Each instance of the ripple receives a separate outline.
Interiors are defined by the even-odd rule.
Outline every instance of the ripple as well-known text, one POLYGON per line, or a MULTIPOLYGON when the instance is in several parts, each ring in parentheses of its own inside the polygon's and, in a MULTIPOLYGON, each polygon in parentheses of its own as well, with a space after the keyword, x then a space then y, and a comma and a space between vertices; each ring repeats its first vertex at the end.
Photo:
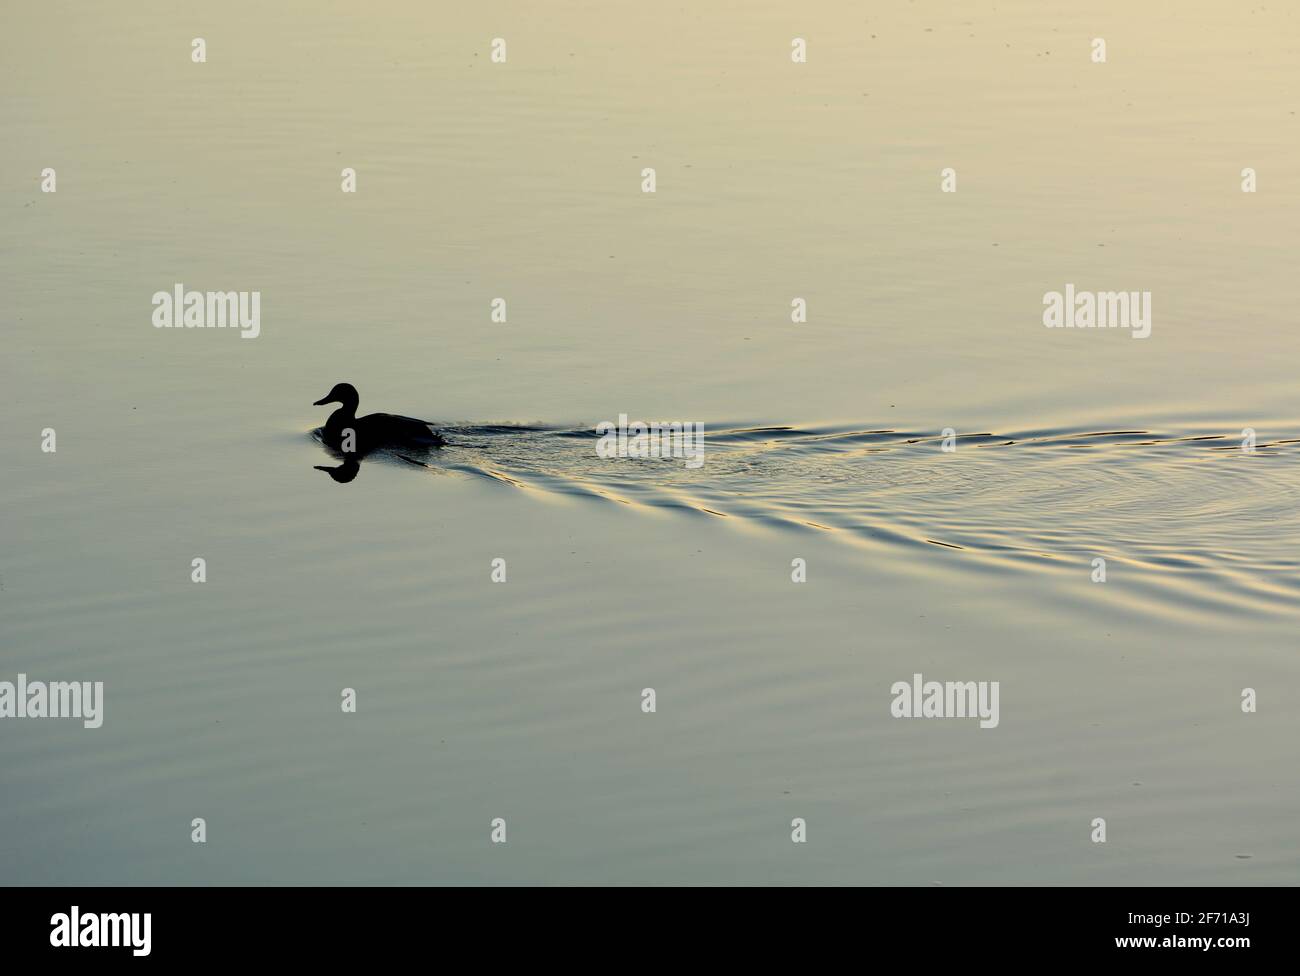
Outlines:
POLYGON ((943 437, 931 431, 875 428, 859 423, 805 428, 786 425, 736 424, 707 429, 704 467, 689 470, 680 459, 598 458, 593 429, 511 424, 468 424, 443 427, 454 447, 433 454, 426 467, 454 471, 545 494, 576 496, 648 511, 667 509, 717 518, 767 531, 814 532, 875 552, 894 551, 912 560, 947 559, 946 570, 988 571, 1088 573, 1095 557, 1170 613, 1194 603, 1204 613, 1295 612, 1300 563, 1289 543, 1300 528, 1300 438, 1261 441, 1252 455, 1242 451, 1237 434, 1193 429, 1058 427, 956 435, 954 452, 942 451, 943 437))

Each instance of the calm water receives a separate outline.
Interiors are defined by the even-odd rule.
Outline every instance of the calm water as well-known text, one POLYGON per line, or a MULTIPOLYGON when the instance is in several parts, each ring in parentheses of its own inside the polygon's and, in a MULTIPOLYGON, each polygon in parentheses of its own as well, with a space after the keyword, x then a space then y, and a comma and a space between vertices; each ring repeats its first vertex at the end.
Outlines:
POLYGON ((1219 3, 1065 6, 1005 1, 961 6, 712 4, 706 10, 504 3, 480 12, 448 4, 28 7, 7 12, 0 38, 0 255, 4 272, 0 679, 104 680, 105 724, 94 732, 71 720, 0 723, 0 881, 7 883, 442 883, 1291 884, 1300 876, 1296 625, 1300 590, 1300 420, 1294 375, 1300 344, 1290 286, 1300 225, 1299 12, 1219 3), (362 407, 430 418, 457 444, 420 461, 373 457, 344 485, 313 469, 334 463, 310 434, 326 413, 309 405, 340 380, 360 388, 362 407), (151 328, 150 296, 173 286, 262 292, 262 336, 151 328), (891 719, 890 685, 919 671, 929 679, 1000 681, 1001 724, 891 719), (1042 294, 1065 286, 1153 293, 1152 335, 1043 329, 1042 294), (705 423, 706 463, 596 458, 593 426, 619 416, 705 423), (508 820, 509 844, 489 843, 491 818, 508 820), (808 64, 790 63, 793 36, 808 38, 808 64), (943 167, 958 170, 958 193, 938 192, 943 167), (1107 63, 1088 60, 1092 37, 1108 39, 1107 63), (358 689, 357 714, 339 712, 343 687, 358 689), (339 192, 342 167, 358 171, 357 194, 339 192), (790 843, 793 817, 807 819, 808 844, 790 843), (190 843, 192 818, 208 821, 207 845, 190 843), (790 322, 791 298, 807 299, 808 322, 790 322), (1240 192, 1242 168, 1259 172, 1259 192, 1240 192), (488 61, 496 36, 508 40, 507 64, 488 61), (1107 819, 1108 843, 1089 842, 1094 817, 1107 819), (57 194, 39 192, 44 167, 57 169, 57 194), (208 582, 189 581, 193 557, 207 559, 208 582), (1241 713, 1244 687, 1259 691, 1259 712, 1241 713), (657 169, 657 193, 639 192, 645 166, 657 169), (808 583, 790 582, 792 559, 806 559, 808 583), (508 322, 489 320, 494 297, 508 301, 508 322))

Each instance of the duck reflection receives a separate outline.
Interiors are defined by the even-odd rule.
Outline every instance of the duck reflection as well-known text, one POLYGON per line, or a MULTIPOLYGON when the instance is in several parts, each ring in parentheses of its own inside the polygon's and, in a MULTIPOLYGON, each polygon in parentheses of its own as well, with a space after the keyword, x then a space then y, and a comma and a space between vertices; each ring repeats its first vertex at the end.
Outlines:
POLYGON ((340 464, 333 467, 318 465, 313 466, 315 470, 326 472, 336 483, 349 483, 355 478, 359 471, 360 467, 359 461, 355 459, 346 459, 340 464))

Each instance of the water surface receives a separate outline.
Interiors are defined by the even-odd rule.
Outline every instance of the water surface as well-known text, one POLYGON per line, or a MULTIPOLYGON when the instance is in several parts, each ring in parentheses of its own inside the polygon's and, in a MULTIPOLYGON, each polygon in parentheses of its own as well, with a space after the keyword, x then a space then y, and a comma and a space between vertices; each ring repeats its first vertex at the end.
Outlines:
POLYGON ((507 3, 480 10, 439 3, 30 6, 9 10, 0 39, 0 168, 6 544, 0 551, 0 673, 106 682, 105 726, 15 720, 0 727, 0 879, 7 883, 447 883, 1283 884, 1297 879, 1296 629, 1299 339, 1290 291, 1300 218, 1294 9, 1217 3, 1077 6, 1005 1, 962 5, 720 4, 684 9, 507 3), (333 462, 308 433, 325 418, 311 403, 340 380, 360 388, 362 410, 435 419, 461 442, 424 462, 369 458, 347 485, 312 469, 333 462), (1001 682, 1001 725, 892 720, 889 687, 913 675, 1001 682), (262 336, 151 328, 150 295, 173 286, 262 291, 262 336), (1152 337, 1042 328, 1042 294, 1065 286, 1152 291, 1152 337), (593 425, 620 415, 706 424, 706 464, 596 458, 593 425), (508 819, 509 844, 489 844, 491 818, 508 819), (793 36, 809 39, 809 63, 789 62, 793 36), (339 192, 341 167, 357 168, 359 193, 339 192), (208 844, 190 843, 191 818, 207 818, 208 844), (958 170, 958 193, 939 193, 941 168, 958 170), (357 715, 339 712, 342 688, 358 689, 357 715), (1093 817, 1108 819, 1108 844, 1089 842, 1093 817), (1097 35, 1110 42, 1105 66, 1087 59, 1097 35), (508 39, 508 63, 487 62, 496 36, 508 39), (807 819, 809 843, 789 842, 793 817, 807 819), (207 64, 188 60, 194 36, 208 40, 207 64), (639 192, 644 166, 657 168, 657 194, 639 192), (1258 689, 1259 713, 1240 712, 1244 687, 1258 689), (57 168, 58 193, 39 192, 44 167, 57 168), (1259 172, 1259 193, 1239 192, 1246 166, 1259 172), (58 453, 39 452, 43 428, 57 429, 58 453), (189 581, 194 556, 208 560, 208 582, 189 581), (790 322, 792 298, 807 299, 808 322, 790 322), (508 322, 490 321, 494 297, 508 300, 508 322))

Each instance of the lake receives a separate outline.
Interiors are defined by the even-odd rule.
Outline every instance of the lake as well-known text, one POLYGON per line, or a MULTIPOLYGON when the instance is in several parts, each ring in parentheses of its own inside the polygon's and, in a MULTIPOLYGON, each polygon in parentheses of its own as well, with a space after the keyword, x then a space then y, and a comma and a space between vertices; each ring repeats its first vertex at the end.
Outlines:
POLYGON ((4 271, 4 546, 0 551, 0 681, 103 681, 103 723, 9 718, 0 728, 0 881, 7 884, 467 884, 1280 885, 1298 879, 1300 426, 1293 270, 1300 219, 1294 8, 1104 3, 1056 10, 1030 0, 960 5, 723 3, 669 9, 581 1, 557 5, 412 3, 14 8, 0 37, 0 239, 4 271), (450 443, 425 454, 377 451, 340 481, 316 468, 340 464, 312 435, 333 408, 312 406, 339 381, 357 386, 361 411, 432 420, 450 443), (154 294, 176 289, 260 294, 257 338, 230 328, 154 328, 154 294), (1045 296, 1066 290, 1150 294, 1150 328, 1044 328, 1045 296), (681 457, 601 457, 597 425, 620 419, 703 424, 702 466, 681 457), (997 682, 999 720, 895 718, 896 683, 997 682))

